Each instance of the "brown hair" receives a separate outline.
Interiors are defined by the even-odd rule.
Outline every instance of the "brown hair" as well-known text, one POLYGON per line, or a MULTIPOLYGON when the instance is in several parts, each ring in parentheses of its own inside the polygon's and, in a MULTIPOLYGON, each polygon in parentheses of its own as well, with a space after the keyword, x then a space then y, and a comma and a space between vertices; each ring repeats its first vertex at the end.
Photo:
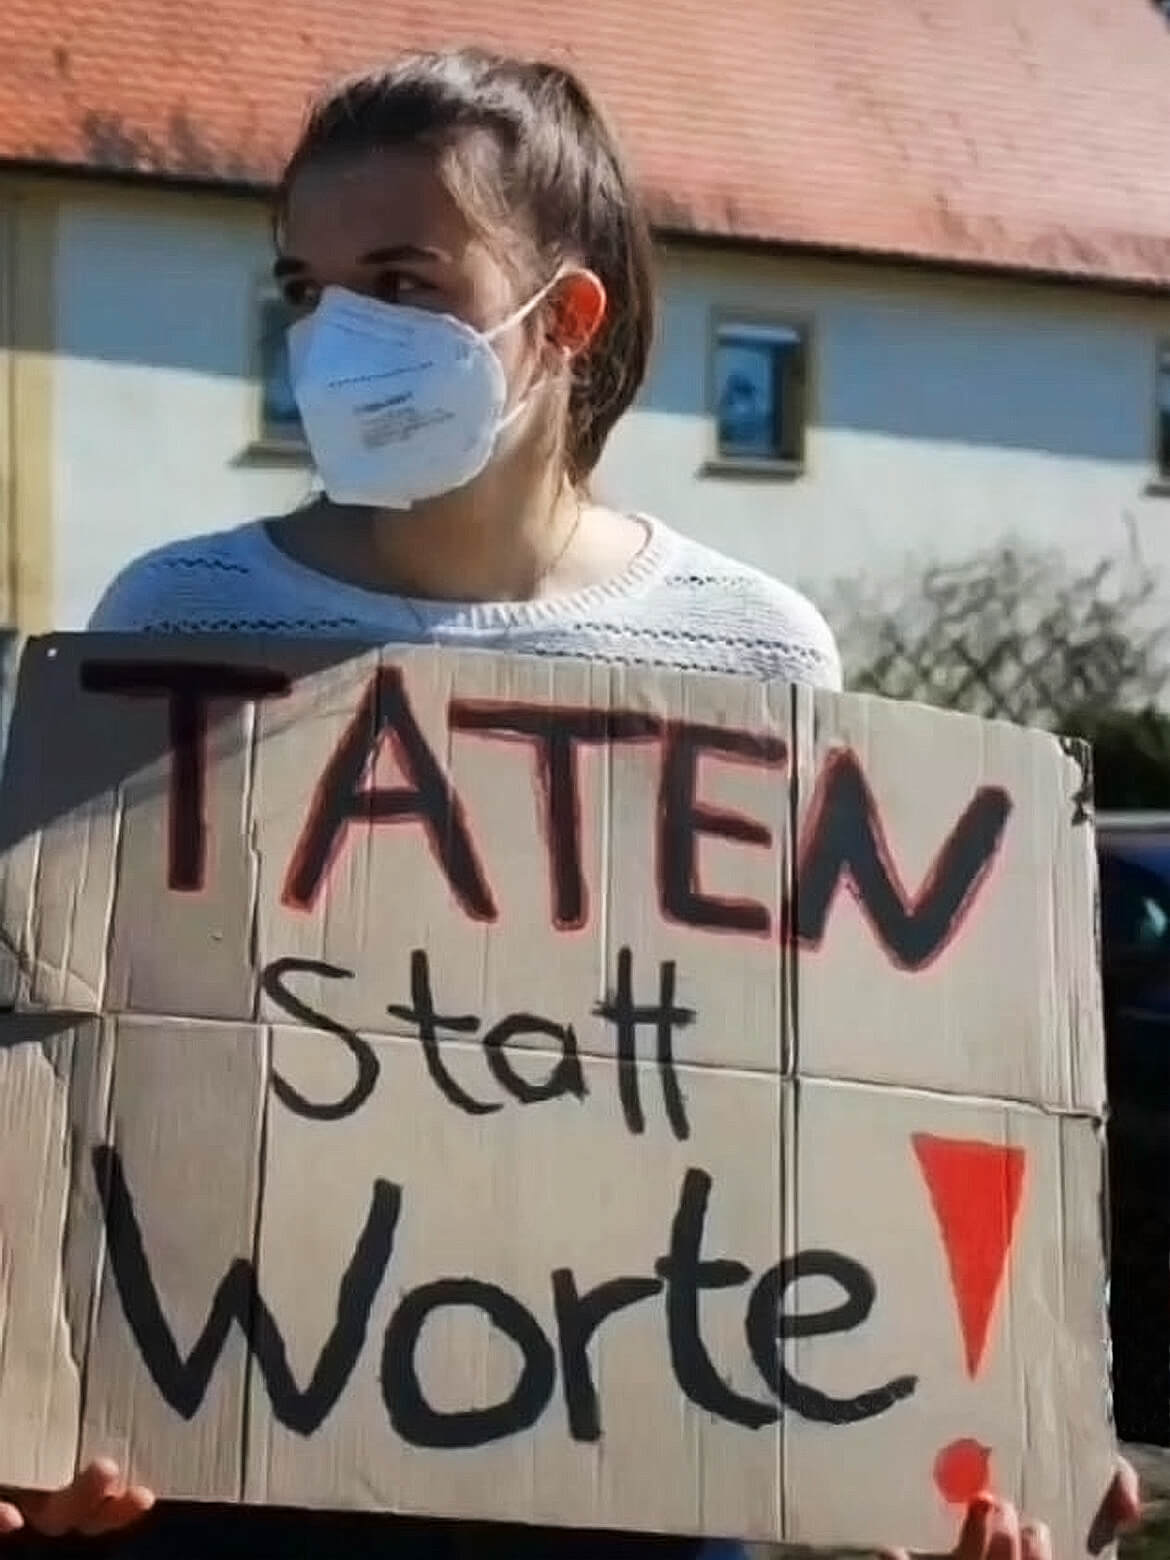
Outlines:
POLYGON ((584 87, 570 71, 554 64, 514 60, 471 48, 406 56, 387 70, 354 78, 331 89, 313 106, 276 192, 279 223, 294 176, 308 163, 416 142, 431 144, 450 164, 445 170, 466 213, 495 241, 510 249, 509 233, 526 240, 551 278, 557 264, 576 260, 597 274, 609 299, 606 318, 578 362, 569 400, 564 452, 569 477, 583 484, 596 465, 610 431, 636 395, 645 374, 653 333, 654 300, 652 246, 647 221, 610 130, 584 87))

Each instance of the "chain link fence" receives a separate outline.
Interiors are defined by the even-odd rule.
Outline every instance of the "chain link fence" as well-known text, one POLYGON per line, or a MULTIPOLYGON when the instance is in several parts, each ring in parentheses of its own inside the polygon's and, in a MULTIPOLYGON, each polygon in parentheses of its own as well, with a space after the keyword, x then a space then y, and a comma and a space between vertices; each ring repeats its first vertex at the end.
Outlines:
POLYGON ((1057 729, 1088 714, 1143 709, 1157 704, 1170 682, 1170 630, 1156 609, 1157 577, 1136 565, 1126 568, 1108 560, 1079 575, 1069 573, 1058 555, 1002 548, 960 563, 934 566, 891 585, 842 581, 829 596, 828 613, 840 636, 851 688, 961 710, 980 716, 1057 729))

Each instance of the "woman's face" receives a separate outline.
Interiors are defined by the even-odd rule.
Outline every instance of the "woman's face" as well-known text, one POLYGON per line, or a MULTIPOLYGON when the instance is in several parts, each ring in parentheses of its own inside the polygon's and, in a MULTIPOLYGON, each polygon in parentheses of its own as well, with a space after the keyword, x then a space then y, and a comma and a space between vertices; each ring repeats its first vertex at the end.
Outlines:
MULTIPOLYGON (((392 303, 454 315, 483 332, 503 321, 528 298, 464 216, 438 174, 432 154, 419 148, 378 149, 348 160, 328 159, 300 170, 290 187, 274 273, 294 313, 310 313, 329 284, 392 303)), ((505 332, 493 342, 515 391, 520 392, 530 333, 517 330, 505 332)))

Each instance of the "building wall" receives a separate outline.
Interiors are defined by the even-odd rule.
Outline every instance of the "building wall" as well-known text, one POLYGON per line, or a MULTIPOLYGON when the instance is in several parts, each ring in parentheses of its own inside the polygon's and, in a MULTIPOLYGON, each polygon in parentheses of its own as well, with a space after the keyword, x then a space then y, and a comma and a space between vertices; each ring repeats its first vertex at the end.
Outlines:
POLYGON ((1068 287, 961 278, 918 270, 694 251, 673 253, 665 263, 660 346, 642 409, 616 436, 605 472, 614 492, 668 515, 678 526, 770 570, 814 584, 860 573, 894 571, 906 558, 961 558, 1012 535, 1087 562, 1138 543, 1151 562, 1170 571, 1170 496, 1154 491, 1155 353, 1159 336, 1170 335, 1170 301, 1068 287), (792 481, 701 475, 713 445, 704 374, 712 311, 777 314, 808 322, 811 342, 810 423, 805 473, 792 481))
POLYGON ((82 190, 61 203, 57 228, 55 572, 54 619, 61 627, 82 625, 105 581, 135 554, 169 539, 285 509, 304 497, 310 480, 305 464, 256 452, 258 432, 256 300, 270 259, 261 203, 201 194, 103 191, 82 190))
POLYGON ((55 210, 52 204, 0 186, 0 613, 5 624, 44 622, 52 600, 51 538, 55 520, 51 488, 54 461, 53 407, 56 366, 53 353, 55 210))
MULTIPOLYGON (((664 255, 660 338, 652 374, 638 407, 616 433, 598 479, 606 497, 652 511, 706 541, 820 592, 838 577, 894 575, 907 559, 962 557, 1010 536, 1058 549, 1079 565, 1135 547, 1170 578, 1170 497, 1153 490, 1154 354, 1159 335, 1170 335, 1170 300, 830 261, 693 249, 664 255), (810 424, 805 473, 793 478, 707 474, 713 435, 706 396, 712 310, 799 319, 811 330, 810 424)), ((0 607, 23 628, 82 625, 106 580, 135 553, 169 538, 285 508, 305 495, 310 477, 303 462, 257 449, 256 302, 268 261, 266 217, 258 200, 69 180, 40 183, 10 175, 0 185, 0 528, 7 568, 0 572, 0 607)))

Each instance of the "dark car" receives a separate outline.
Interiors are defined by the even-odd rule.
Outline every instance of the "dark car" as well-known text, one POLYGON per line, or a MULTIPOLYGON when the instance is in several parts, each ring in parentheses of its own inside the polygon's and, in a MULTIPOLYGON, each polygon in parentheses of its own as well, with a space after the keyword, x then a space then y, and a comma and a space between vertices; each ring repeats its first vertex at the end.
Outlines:
POLYGON ((1102 943, 1101 949, 1110 1108, 1109 1149, 1111 1225, 1111 1321, 1117 1427, 1123 1439, 1170 1446, 1170 814, 1102 815, 1098 818, 1102 943))

